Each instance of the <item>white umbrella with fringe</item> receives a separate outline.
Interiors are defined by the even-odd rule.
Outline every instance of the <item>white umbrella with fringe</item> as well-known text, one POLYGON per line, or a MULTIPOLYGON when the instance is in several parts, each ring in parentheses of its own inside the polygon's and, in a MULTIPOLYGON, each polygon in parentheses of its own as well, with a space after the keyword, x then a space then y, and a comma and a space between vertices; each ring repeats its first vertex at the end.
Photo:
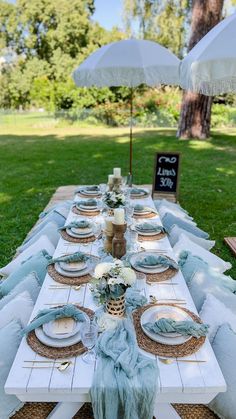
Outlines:
POLYGON ((207 33, 186 56, 182 61, 180 65, 180 84, 182 88, 209 96, 232 92, 236 92, 236 13, 223 20, 207 33))
POLYGON ((77 68, 73 71, 73 78, 77 86, 84 87, 98 86, 96 87, 126 86, 130 88, 130 146, 129 169, 132 180, 132 140, 133 94, 134 88, 143 84, 150 86, 156 86, 162 84, 175 85, 179 85, 179 65, 180 61, 172 52, 155 42, 144 40, 129 39, 111 43, 100 48, 94 52, 77 68))

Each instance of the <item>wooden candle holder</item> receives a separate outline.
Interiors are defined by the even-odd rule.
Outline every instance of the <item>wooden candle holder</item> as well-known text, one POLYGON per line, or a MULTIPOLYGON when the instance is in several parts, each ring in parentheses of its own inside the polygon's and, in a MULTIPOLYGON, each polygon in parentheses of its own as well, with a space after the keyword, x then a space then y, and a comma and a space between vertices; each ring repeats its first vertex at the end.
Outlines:
POLYGON ((114 236, 112 242, 112 256, 119 259, 126 254, 126 240, 124 236, 125 233, 127 228, 127 224, 117 224, 113 222, 113 226, 114 236))
POLYGON ((106 253, 112 254, 112 243, 114 235, 114 232, 113 231, 109 231, 105 230, 105 234, 104 249, 106 253))
POLYGON ((121 192, 122 181, 122 177, 121 176, 119 177, 114 177, 113 180, 113 191, 119 193, 121 192))
POLYGON ((110 193, 111 192, 113 191, 114 184, 112 183, 108 183, 108 187, 110 193))

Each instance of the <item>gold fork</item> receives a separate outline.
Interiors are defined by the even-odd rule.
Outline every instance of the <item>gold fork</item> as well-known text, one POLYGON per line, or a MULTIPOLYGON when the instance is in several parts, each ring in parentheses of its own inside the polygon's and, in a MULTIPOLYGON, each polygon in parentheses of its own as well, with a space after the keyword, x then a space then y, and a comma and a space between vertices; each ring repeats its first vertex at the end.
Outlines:
POLYGON ((207 361, 205 360, 193 360, 177 359, 179 358, 174 359, 170 358, 164 358, 158 357, 158 360, 164 364, 169 365, 175 362, 192 363, 203 363, 207 361))
POLYGON ((159 302, 163 302, 181 304, 185 305, 186 303, 186 301, 181 299, 172 298, 158 299, 154 296, 152 295, 148 296, 150 297, 150 302, 151 304, 155 304, 159 302))

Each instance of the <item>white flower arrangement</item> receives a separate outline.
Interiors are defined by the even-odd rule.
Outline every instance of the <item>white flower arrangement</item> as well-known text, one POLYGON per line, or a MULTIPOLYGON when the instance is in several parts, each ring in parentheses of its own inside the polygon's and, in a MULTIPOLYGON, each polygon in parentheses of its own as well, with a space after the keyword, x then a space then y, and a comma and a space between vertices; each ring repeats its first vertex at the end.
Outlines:
POLYGON ((126 199, 124 194, 115 192, 106 192, 103 199, 105 204, 109 207, 112 208, 117 208, 125 205, 126 199))
POLYGON ((102 263, 98 264, 95 268, 94 275, 92 282, 92 290, 94 294, 100 301, 101 304, 108 300, 117 298, 124 294, 127 288, 131 287, 135 283, 136 279, 136 275, 133 269, 124 265, 122 261, 118 260, 113 261, 115 262, 107 263, 102 263))

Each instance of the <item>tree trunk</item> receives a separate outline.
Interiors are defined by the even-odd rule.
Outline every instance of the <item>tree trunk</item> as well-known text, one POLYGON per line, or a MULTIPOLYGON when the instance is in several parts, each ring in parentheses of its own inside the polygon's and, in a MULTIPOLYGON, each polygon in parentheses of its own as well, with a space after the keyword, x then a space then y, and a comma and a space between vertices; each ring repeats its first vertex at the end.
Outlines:
MULTIPOLYGON (((209 136, 211 119, 212 97, 205 96, 201 94, 193 93, 189 91, 184 91, 183 94, 178 132, 177 133, 177 137, 185 139, 190 138, 206 139, 209 136)), ((192 7, 191 35, 188 47, 188 52, 221 20, 223 4, 224 0, 192 0, 192 7)))

